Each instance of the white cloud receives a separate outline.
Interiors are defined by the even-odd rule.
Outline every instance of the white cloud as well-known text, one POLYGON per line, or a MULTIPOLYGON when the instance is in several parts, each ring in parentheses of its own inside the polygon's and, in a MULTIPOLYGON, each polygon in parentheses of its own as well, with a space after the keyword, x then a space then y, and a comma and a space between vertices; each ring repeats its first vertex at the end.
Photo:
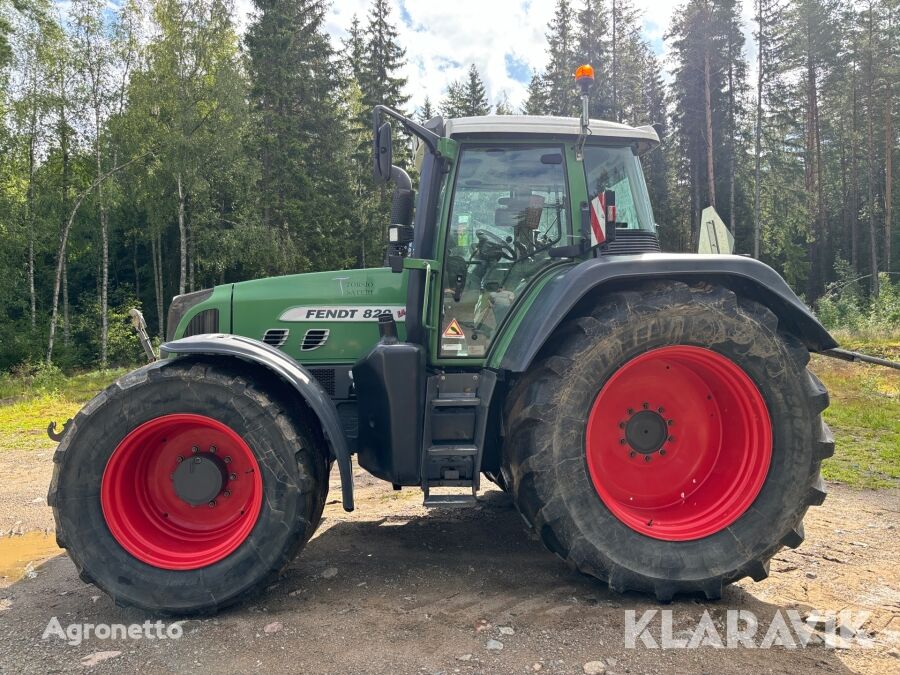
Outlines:
MULTIPOLYGON (((546 34, 555 6, 554 0, 456 0, 442 4, 431 0, 391 0, 392 16, 402 45, 406 48, 408 89, 412 107, 421 105, 427 94, 435 104, 439 101, 449 82, 464 77, 471 63, 475 64, 485 82, 488 95, 495 103, 505 92, 515 107, 524 102, 529 74, 546 66, 546 34), (516 65, 513 76, 506 65, 509 60, 516 65)), ((682 1, 634 0, 635 7, 641 12, 644 35, 665 59, 668 51, 662 38, 682 1)), ((334 0, 327 17, 326 28, 338 48, 355 13, 365 25, 370 0, 334 0)), ((237 0, 238 22, 245 25, 251 0, 237 0)), ((742 0, 745 22, 752 20, 753 0, 742 0)), ((748 23, 746 27, 749 55, 755 54, 748 23)), ((573 5, 578 8, 580 0, 574 0, 573 5)), ((604 75, 600 63, 600 78, 604 75)))

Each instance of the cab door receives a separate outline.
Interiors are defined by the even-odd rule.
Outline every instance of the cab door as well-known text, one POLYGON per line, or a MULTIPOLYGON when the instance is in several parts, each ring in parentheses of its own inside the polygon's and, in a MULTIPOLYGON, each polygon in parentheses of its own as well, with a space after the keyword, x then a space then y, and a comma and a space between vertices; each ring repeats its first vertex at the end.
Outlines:
POLYGON ((571 202, 567 185, 566 150, 562 144, 514 145, 471 144, 462 146, 450 201, 445 232, 440 297, 440 317, 435 355, 436 360, 483 359, 516 301, 530 284, 549 266, 559 262, 549 251, 565 242, 571 232, 571 202))

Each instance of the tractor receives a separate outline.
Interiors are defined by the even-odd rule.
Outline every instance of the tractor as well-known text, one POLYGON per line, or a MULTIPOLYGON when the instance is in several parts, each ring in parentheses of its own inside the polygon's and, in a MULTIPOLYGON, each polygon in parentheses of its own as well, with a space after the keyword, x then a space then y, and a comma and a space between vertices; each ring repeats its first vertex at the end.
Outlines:
POLYGON ((382 105, 372 111, 375 181, 394 185, 384 267, 299 274, 225 284, 173 298, 160 357, 120 378, 84 406, 61 434, 48 501, 55 515, 57 536, 85 582, 94 584, 124 606, 173 615, 211 614, 265 589, 298 554, 321 522, 332 464, 337 464, 343 509, 354 510, 353 462, 397 489, 421 488, 427 507, 473 507, 484 477, 508 493, 523 519, 550 552, 618 592, 637 591, 667 602, 680 593, 718 599, 726 585, 745 577, 763 580, 777 551, 802 544, 804 513, 826 497, 819 464, 835 450, 832 435, 821 417, 829 394, 807 367, 811 352, 828 351, 838 345, 776 271, 750 256, 662 253, 640 159, 661 143, 656 128, 589 119, 587 102, 593 71, 585 66, 577 72, 583 102, 581 118, 512 115, 414 121, 382 105), (406 171, 393 163, 392 123, 416 141, 417 191, 406 171))

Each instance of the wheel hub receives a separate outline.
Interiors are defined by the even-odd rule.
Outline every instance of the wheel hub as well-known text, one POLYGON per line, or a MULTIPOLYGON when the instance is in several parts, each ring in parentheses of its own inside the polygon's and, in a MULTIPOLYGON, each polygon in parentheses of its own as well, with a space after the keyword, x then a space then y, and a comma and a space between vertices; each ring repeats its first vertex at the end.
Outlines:
POLYGON ((650 455, 660 450, 668 437, 668 428, 667 421, 657 412, 653 410, 641 410, 633 415, 627 422, 625 426, 625 441, 634 450, 641 454, 650 455))
POLYGON ((225 464, 217 455, 205 453, 191 457, 187 460, 179 463, 173 477, 173 488, 178 497, 192 506, 197 506, 210 503, 219 495, 227 481, 228 475, 225 464))

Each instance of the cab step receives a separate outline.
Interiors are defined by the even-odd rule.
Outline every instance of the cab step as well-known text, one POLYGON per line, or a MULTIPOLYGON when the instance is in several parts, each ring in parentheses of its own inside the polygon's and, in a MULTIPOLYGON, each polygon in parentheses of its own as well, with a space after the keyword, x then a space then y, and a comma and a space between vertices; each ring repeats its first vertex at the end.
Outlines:
POLYGON ((488 409, 496 380, 496 373, 484 370, 480 372, 449 373, 440 372, 429 377, 426 388, 427 401, 422 442, 422 487, 424 494, 424 505, 428 507, 459 507, 476 505, 477 501, 488 409), (434 493, 433 488, 454 488, 451 492, 434 493))
POLYGON ((424 499, 423 506, 431 508, 449 508, 470 507, 477 504, 477 498, 472 494, 427 494, 424 499))

